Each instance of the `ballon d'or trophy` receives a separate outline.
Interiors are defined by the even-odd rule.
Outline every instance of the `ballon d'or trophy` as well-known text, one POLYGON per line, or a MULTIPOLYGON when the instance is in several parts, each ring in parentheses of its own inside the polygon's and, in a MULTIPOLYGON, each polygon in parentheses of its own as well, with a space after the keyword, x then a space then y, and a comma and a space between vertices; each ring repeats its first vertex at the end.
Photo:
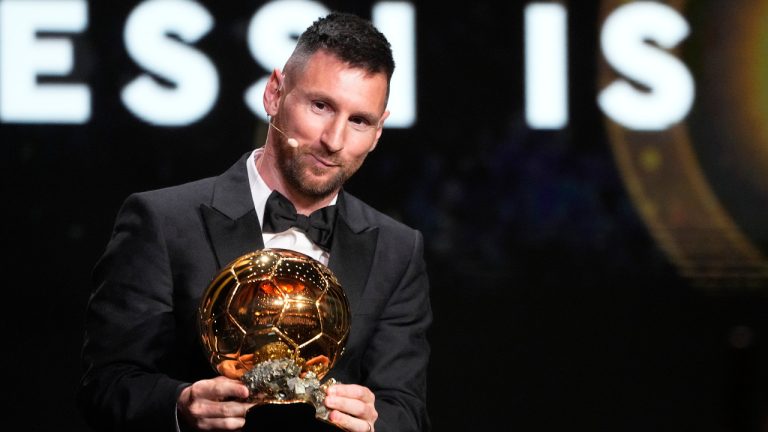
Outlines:
MULTIPOLYGON (((327 266, 301 253, 283 249, 268 248, 245 254, 224 267, 214 278, 204 293, 199 308, 199 327, 202 343, 210 363, 220 375, 243 381, 250 390, 248 401, 256 404, 249 412, 248 420, 254 408, 283 405, 314 407, 314 417, 309 416, 310 421, 327 429, 331 424, 324 403, 326 389, 336 381, 332 379, 321 382, 341 356, 349 334, 350 314, 347 298, 336 277, 327 266)), ((296 417, 292 414, 282 417, 296 417)))

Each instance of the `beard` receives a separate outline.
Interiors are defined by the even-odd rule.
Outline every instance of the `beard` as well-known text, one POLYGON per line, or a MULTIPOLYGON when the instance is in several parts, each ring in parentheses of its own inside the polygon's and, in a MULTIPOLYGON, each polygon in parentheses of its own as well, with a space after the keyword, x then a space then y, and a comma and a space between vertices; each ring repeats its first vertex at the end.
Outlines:
POLYGON ((282 143, 277 146, 276 154, 279 171, 288 185, 301 194, 314 199, 323 199, 337 192, 341 187, 361 165, 361 161, 350 165, 344 163, 338 158, 328 154, 318 155, 326 160, 330 160, 339 165, 331 177, 324 179, 316 178, 322 175, 327 169, 308 165, 306 156, 311 157, 312 152, 301 148, 294 149, 282 143))

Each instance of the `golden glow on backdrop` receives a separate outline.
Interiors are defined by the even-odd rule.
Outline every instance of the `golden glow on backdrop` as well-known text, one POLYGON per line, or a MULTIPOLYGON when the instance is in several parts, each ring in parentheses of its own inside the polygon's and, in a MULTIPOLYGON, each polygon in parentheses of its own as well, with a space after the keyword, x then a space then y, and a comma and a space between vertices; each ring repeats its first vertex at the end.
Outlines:
MULTIPOLYGON (((605 26, 621 10, 646 8, 670 19, 670 26, 677 26, 679 42, 664 40, 663 19, 657 19, 643 39, 647 50, 655 50, 660 59, 666 55, 669 65, 687 67, 695 84, 695 98, 689 114, 682 120, 662 129, 628 127, 606 114, 604 118, 610 143, 623 179, 636 206, 655 239, 685 277, 696 286, 718 290, 762 288, 768 283, 768 261, 765 253, 768 229, 764 228, 768 196, 768 182, 765 173, 768 168, 768 63, 768 1, 704 1, 630 2, 613 0, 602 2, 600 20, 605 26)), ((659 89, 652 80, 645 80, 643 75, 626 77, 607 55, 599 60, 599 86, 602 90, 618 81, 629 83, 637 94, 653 95, 659 89)), ((650 64, 645 73, 654 74, 650 64)))

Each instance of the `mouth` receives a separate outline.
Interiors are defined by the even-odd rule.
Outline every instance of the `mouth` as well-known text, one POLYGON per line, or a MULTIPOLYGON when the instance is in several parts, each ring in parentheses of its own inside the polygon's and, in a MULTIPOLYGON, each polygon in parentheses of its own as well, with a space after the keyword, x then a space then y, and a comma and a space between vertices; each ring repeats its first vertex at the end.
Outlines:
POLYGON ((330 168, 336 167, 340 166, 340 163, 338 163, 330 159, 324 158, 320 156, 314 154, 310 154, 310 155, 315 161, 317 165, 319 165, 330 168))

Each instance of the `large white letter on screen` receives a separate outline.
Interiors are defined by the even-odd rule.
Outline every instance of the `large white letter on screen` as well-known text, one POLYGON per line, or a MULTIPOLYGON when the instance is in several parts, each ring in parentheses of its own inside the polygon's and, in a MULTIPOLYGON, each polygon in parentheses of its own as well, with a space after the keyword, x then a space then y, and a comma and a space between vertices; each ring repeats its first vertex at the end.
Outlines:
POLYGON ((560 129, 566 126, 568 122, 567 39, 567 11, 563 5, 554 3, 531 3, 525 9, 525 114, 528 125, 535 129, 560 129))
POLYGON ((39 32, 59 32, 74 33, 81 32, 87 27, 87 3, 83 0, 6 0, 0 2, 0 120, 6 122, 29 123, 86 123, 91 115, 90 90, 87 85, 81 84, 38 83, 38 76, 65 76, 72 72, 74 61, 72 42, 63 38, 50 36, 38 37, 39 32))
POLYGON ((209 112, 218 97, 219 87, 218 74, 214 65, 205 55, 187 45, 196 42, 211 30, 214 19, 198 2, 186 0, 150 0, 140 4, 130 15, 125 26, 124 37, 128 53, 142 67, 170 82, 171 86, 162 84, 148 74, 143 74, 127 85, 122 92, 122 99, 127 108, 136 116, 149 123, 164 126, 184 126, 199 120, 209 112), (185 44, 168 36, 170 34, 176 36, 185 44))
MULTIPOLYGON (((318 18, 325 15, 329 12, 322 4, 314 1, 292 0, 267 2, 254 15, 251 20, 248 31, 248 45, 254 59, 260 64, 262 68, 270 72, 275 68, 282 68, 295 47, 298 36, 318 18)), ((245 94, 245 101, 250 110, 259 116, 262 120, 267 121, 267 115, 263 105, 263 93, 270 75, 265 75, 248 89, 245 94)))
POLYGON ((609 85, 599 94, 598 102, 602 109, 611 119, 628 128, 638 130, 663 130, 682 120, 689 113, 695 97, 695 85, 691 73, 681 61, 668 53, 650 45, 645 41, 652 41, 662 48, 671 49, 689 35, 689 25, 678 12, 662 3, 644 1, 630 3, 615 10, 605 22, 601 36, 602 49, 609 64, 621 74, 647 87, 647 91, 638 88, 625 80, 618 80, 609 85))
POLYGON ((399 1, 381 2, 375 4, 372 11, 372 22, 387 38, 391 46, 396 67, 391 81, 388 107, 390 114, 385 123, 386 127, 405 128, 412 126, 416 120, 416 74, 415 7, 411 3, 399 1))

